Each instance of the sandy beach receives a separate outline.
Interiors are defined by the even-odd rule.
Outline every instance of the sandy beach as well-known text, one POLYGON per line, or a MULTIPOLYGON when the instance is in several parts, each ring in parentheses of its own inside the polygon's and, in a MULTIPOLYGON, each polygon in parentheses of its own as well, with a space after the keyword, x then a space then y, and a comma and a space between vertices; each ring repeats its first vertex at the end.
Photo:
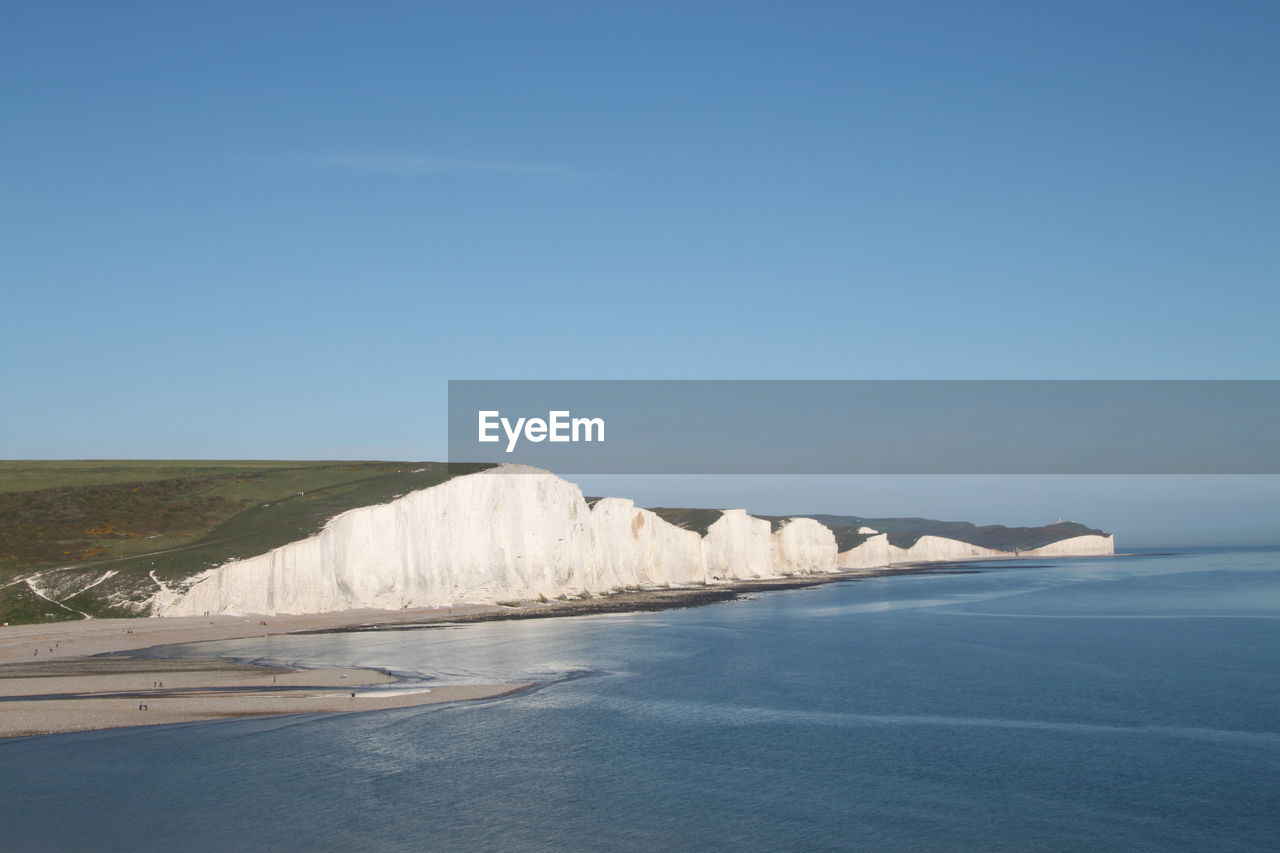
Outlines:
POLYGON ((76 621, 0 628, 0 738, 264 715, 366 711, 497 697, 531 685, 393 685, 394 677, 372 670, 293 670, 214 659, 170 659, 146 657, 93 657, 175 644, 241 638, 377 623, 393 624, 474 614, 495 608, 473 606, 408 612, 358 611, 302 616, 260 617, 226 616, 76 621))
POLYGON ((410 683, 397 684, 394 677, 376 671, 360 669, 291 670, 212 659, 179 660, 125 657, 106 657, 9 664, 0 668, 0 738, 123 727, 204 721, 246 716, 367 711, 497 697, 524 689, 529 684, 428 686, 410 683))
POLYGON ((295 670, 216 659, 171 659, 127 654, 177 644, 330 631, 403 630, 451 623, 570 616, 697 606, 729 600, 750 592, 798 588, 889 573, 914 573, 939 569, 906 568, 732 583, 706 587, 632 591, 610 596, 551 602, 525 602, 521 606, 473 605, 395 611, 357 610, 305 615, 262 615, 97 619, 0 627, 0 738, 265 715, 365 711, 499 697, 534 686, 521 684, 427 686, 401 682, 377 670, 295 670))
POLYGON ((93 619, 0 627, 0 664, 64 659, 138 650, 164 645, 235 639, 376 624, 413 623, 504 610, 488 604, 408 611, 352 610, 321 614, 278 616, 260 616, 144 617, 125 619, 93 619))

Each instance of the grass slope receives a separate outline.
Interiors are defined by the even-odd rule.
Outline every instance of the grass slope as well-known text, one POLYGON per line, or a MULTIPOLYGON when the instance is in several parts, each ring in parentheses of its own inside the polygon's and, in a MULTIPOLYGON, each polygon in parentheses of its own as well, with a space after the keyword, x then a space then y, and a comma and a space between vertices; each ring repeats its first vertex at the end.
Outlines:
POLYGON ((137 615, 136 604, 157 590, 156 580, 175 587, 202 570, 233 559, 256 555, 317 532, 329 518, 352 508, 379 503, 490 466, 408 462, 116 461, 0 462, 0 621, 29 622, 100 616, 137 615), (43 569, 43 573, 30 584, 19 580, 43 569), (39 597, 41 592, 61 604, 39 597))

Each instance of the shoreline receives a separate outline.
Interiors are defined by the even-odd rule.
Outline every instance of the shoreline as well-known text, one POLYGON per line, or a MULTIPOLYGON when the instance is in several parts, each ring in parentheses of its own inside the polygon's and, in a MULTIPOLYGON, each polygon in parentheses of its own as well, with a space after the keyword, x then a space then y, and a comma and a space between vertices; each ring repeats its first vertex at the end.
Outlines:
POLYGON ((1047 561, 1148 556, 1141 552, 1091 555, 1071 555, 1055 557, 983 557, 931 562, 906 563, 866 569, 848 569, 832 573, 722 582, 714 585, 631 590, 591 598, 548 601, 522 601, 515 605, 476 605, 474 612, 456 612, 452 615, 410 619, 400 619, 300 630, 296 634, 314 634, 396 630, 419 630, 485 622, 545 618, 559 618, 639 612, 652 612, 705 606, 735 600, 750 593, 804 589, 830 584, 888 577, 983 573, 992 569, 979 564, 1009 561, 1028 561, 1022 568, 1036 568, 1048 565, 1047 561))
POLYGON ((709 586, 626 591, 592 598, 400 610, 352 610, 321 614, 268 616, 141 617, 129 619, 93 619, 0 628, 0 739, 126 727, 201 722, 235 718, 315 713, 347 713, 504 697, 538 686, 532 683, 481 685, 429 685, 405 682, 375 668, 300 669, 266 665, 227 658, 169 658, 145 654, 167 646, 288 634, 296 635, 438 628, 481 622, 539 618, 560 618, 699 607, 735 600, 752 593, 812 588, 828 584, 896 576, 979 573, 988 570, 971 564, 989 560, 913 564, 819 575, 728 582, 709 586))
POLYGON ((662 611, 706 606, 735 600, 750 593, 803 589, 837 583, 891 576, 978 573, 985 569, 966 566, 960 561, 942 563, 915 564, 883 569, 851 570, 827 574, 751 580, 739 580, 708 586, 631 590, 591 598, 548 601, 524 601, 514 605, 497 605, 483 611, 419 619, 407 624, 400 620, 302 630, 296 634, 318 634, 397 630, 419 630, 485 622, 662 611))
POLYGON ((0 739, 146 726, 204 722, 240 718, 322 713, 352 713, 497 698, 532 688, 532 683, 481 685, 434 685, 402 681, 384 672, 369 668, 301 669, 246 663, 217 658, 173 659, 123 656, 52 660, 41 663, 12 663, 0 667, 0 739))
POLYGON ((916 564, 815 575, 724 582, 716 585, 623 591, 607 596, 547 601, 526 601, 509 604, 470 604, 397 610, 355 609, 313 614, 252 614, 196 616, 145 616, 126 618, 72 620, 0 627, 0 668, 10 663, 55 660, 137 652, 162 646, 269 636, 437 626, 444 624, 666 610, 720 603, 753 592, 807 588, 826 584, 893 576, 984 571, 967 565, 974 560, 916 564))

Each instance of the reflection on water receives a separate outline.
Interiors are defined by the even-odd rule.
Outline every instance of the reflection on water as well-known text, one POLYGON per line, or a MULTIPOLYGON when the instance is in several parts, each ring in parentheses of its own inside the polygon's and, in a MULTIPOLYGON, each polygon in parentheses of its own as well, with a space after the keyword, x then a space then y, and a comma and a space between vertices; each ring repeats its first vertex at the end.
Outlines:
POLYGON ((1254 550, 1025 564, 1001 562, 978 574, 900 576, 759 595, 752 600, 667 612, 492 623, 408 631, 278 637, 181 647, 186 656, 220 654, 321 667, 377 666, 421 685, 540 680, 543 689, 509 699, 353 715, 293 717, 94 733, 0 743, 0 802, 4 802, 3 844, 19 850, 85 849, 108 837, 117 850, 194 850, 921 850, 1270 850, 1280 831, 1274 800, 1280 773, 1280 552, 1254 550))

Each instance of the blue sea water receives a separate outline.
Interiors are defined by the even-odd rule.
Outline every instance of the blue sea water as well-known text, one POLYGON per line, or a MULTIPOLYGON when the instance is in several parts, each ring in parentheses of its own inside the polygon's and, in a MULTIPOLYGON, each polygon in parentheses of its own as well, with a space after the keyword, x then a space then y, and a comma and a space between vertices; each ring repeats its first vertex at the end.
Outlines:
POLYGON ((270 638, 181 647, 182 655, 218 654, 322 666, 376 666, 450 683, 537 680, 547 685, 531 693, 487 702, 348 715, 272 718, 76 734, 0 742, 0 850, 240 851, 650 851, 673 850, 1273 851, 1280 848, 1280 550, 1234 549, 1131 557, 985 564, 982 572, 890 577, 781 592, 701 608, 650 613, 479 624, 441 629, 270 638))

